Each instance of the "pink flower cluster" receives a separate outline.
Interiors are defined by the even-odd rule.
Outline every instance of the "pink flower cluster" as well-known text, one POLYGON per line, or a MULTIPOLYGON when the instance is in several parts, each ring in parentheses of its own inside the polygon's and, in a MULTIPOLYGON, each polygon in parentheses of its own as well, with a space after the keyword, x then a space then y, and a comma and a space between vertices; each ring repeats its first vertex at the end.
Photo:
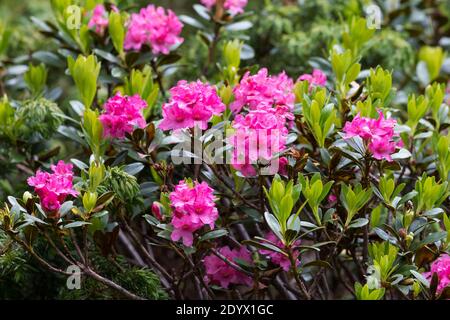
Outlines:
MULTIPOLYGON (((289 258, 285 255, 281 253, 272 251, 270 250, 260 249, 259 252, 264 255, 268 256, 268 257, 274 264, 278 265, 285 271, 289 271, 291 264, 289 258)), ((276 235, 269 231, 265 238, 271 242, 280 249, 285 247, 281 240, 276 237, 276 235)), ((297 267, 300 263, 298 259, 299 254, 298 250, 294 250, 293 256, 296 261, 297 267)), ((300 240, 296 240, 294 244, 294 248, 295 247, 300 245, 300 240)))
POLYGON ((388 161, 392 161, 391 155, 395 153, 396 149, 402 146, 401 140, 397 141, 393 139, 398 137, 398 134, 395 134, 394 129, 397 120, 389 119, 385 119, 382 111, 379 111, 379 119, 373 119, 365 117, 362 117, 358 114, 352 121, 345 124, 343 131, 346 133, 345 138, 348 139, 357 136, 361 137, 368 145, 369 150, 375 159, 380 160, 384 159, 388 161))
MULTIPOLYGON (((234 168, 246 176, 253 176, 257 173, 253 165, 262 160, 267 162, 273 158, 275 154, 284 150, 288 134, 288 130, 286 126, 287 118, 287 114, 282 109, 269 107, 258 110, 251 110, 245 115, 237 115, 233 123, 233 128, 237 131, 230 137, 229 142, 233 147, 232 164, 234 168)), ((273 174, 281 170, 282 172, 287 162, 287 158, 278 158, 278 169, 273 174)), ((271 161, 277 161, 276 159, 271 161)))
POLYGON ((119 93, 108 99, 104 106, 104 112, 100 115, 99 119, 103 125, 104 129, 104 135, 113 138, 124 138, 125 133, 132 133, 135 127, 143 128, 146 126, 146 122, 142 114, 142 109, 146 108, 147 104, 139 95, 129 96, 123 96, 119 93))
MULTIPOLYGON (((248 0, 226 0, 224 4, 225 9, 230 11, 230 13, 234 15, 239 14, 244 12, 244 9, 248 2, 248 0)), ((216 0, 200 0, 201 3, 209 9, 210 9, 216 4, 216 0)))
POLYGON ((99 34, 103 35, 105 30, 107 27, 109 22, 107 12, 105 8, 102 4, 97 4, 99 5, 96 5, 92 13, 92 14, 91 18, 88 23, 88 27, 91 28, 95 27, 95 32, 99 34))
MULTIPOLYGON (((234 90, 235 101, 229 106, 234 113, 240 113, 246 106, 247 114, 237 114, 233 123, 233 127, 236 131, 234 135, 230 137, 230 143, 233 147, 232 166, 246 176, 256 176, 256 169, 252 166, 260 160, 268 161, 272 159, 275 154, 284 151, 288 133, 287 125, 294 119, 292 112, 294 107, 295 97, 293 90, 293 81, 284 73, 274 76, 268 75, 267 69, 263 68, 255 75, 251 75, 248 71, 234 90)), ((278 171, 283 171, 287 162, 287 158, 278 158, 278 170, 274 170, 273 175, 278 171)))
POLYGON ((172 240, 177 241, 182 238, 184 246, 192 246, 193 242, 193 233, 201 228, 205 225, 209 225, 212 230, 218 217, 218 212, 214 201, 215 199, 213 194, 214 190, 205 182, 200 183, 195 182, 193 186, 184 181, 180 181, 173 192, 169 196, 173 213, 171 224, 173 225, 174 229, 171 235, 172 240))
POLYGON ((124 46, 125 50, 141 50, 142 46, 146 44, 150 46, 154 55, 161 53, 167 55, 172 47, 183 42, 183 38, 179 37, 183 27, 183 25, 173 11, 169 10, 166 11, 163 7, 156 7, 153 5, 149 5, 145 8, 142 8, 139 13, 133 13, 128 24, 128 29, 125 37, 124 46))
POLYGON ((37 170, 36 175, 27 179, 28 185, 34 187, 35 191, 41 200, 41 205, 44 211, 48 213, 56 214, 68 195, 76 196, 80 193, 73 189, 73 165, 64 163, 63 161, 59 161, 56 165, 51 165, 52 173, 37 170))
POLYGON ((312 88, 316 86, 325 86, 327 81, 327 77, 325 73, 318 69, 314 69, 312 74, 304 74, 299 77, 297 81, 308 81, 310 88, 312 88))
POLYGON ((162 108, 163 115, 163 119, 159 125, 162 130, 192 128, 197 124, 202 129, 206 129, 209 121, 213 115, 220 115, 226 108, 217 94, 216 88, 208 84, 205 84, 200 81, 187 83, 189 82, 183 80, 170 90, 171 98, 169 102, 164 104, 162 108))
POLYGON ((430 272, 424 273, 424 276, 430 280, 435 272, 436 273, 439 281, 438 284, 437 292, 440 293, 447 287, 450 286, 450 255, 446 254, 443 254, 431 264, 430 272))
MULTIPOLYGON (((252 283, 252 279, 248 276, 232 267, 220 258, 213 254, 212 254, 204 258, 204 264, 206 272, 205 281, 212 284, 217 284, 224 288, 228 288, 230 284, 243 285, 250 286, 252 283)), ((217 250, 218 252, 228 260, 236 263, 236 259, 238 259, 251 263, 252 261, 250 253, 245 247, 241 247, 238 249, 230 249, 227 245, 217 250)))
POLYGON ((293 110, 295 101, 295 96, 293 92, 293 81, 284 72, 274 76, 270 76, 267 69, 263 67, 256 75, 252 75, 248 72, 246 73, 238 85, 234 88, 233 92, 236 100, 230 105, 231 110, 236 113, 240 112, 245 105, 251 110, 259 109, 257 110, 274 107, 278 108, 285 112, 293 119, 293 115, 289 112, 293 110))
MULTIPOLYGON (((90 28, 94 28, 95 26, 95 32, 101 35, 103 35, 109 23, 108 14, 103 4, 98 4, 98 6, 97 4, 92 12, 92 15, 88 23, 88 27, 90 28)), ((119 11, 117 7, 113 5, 111 8, 113 11, 117 12, 119 11)))

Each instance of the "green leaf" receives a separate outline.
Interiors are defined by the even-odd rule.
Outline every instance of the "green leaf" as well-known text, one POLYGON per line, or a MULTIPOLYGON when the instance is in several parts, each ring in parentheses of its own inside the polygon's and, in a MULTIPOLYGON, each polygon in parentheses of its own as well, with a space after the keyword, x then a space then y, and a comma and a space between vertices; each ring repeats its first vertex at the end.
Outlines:
POLYGON ((90 108, 96 94, 97 88, 97 80, 100 72, 101 64, 97 62, 97 58, 93 55, 86 57, 80 54, 75 61, 72 56, 68 56, 68 67, 71 75, 82 98, 83 103, 86 108, 90 108))
POLYGON ((193 8, 197 13, 200 16, 204 19, 208 21, 211 19, 209 12, 209 10, 204 6, 199 4, 195 4, 194 3, 193 8))
POLYGON ((281 232, 281 228, 279 223, 275 216, 269 213, 270 212, 265 212, 264 215, 266 221, 269 227, 280 240, 284 239, 283 238, 281 232))
POLYGON ((70 223, 62 227, 66 229, 67 229, 80 227, 84 225, 90 225, 91 223, 83 221, 76 221, 71 223, 70 223))
POLYGON ((179 19, 180 20, 186 24, 191 26, 197 29, 205 29, 204 25, 197 20, 189 16, 185 15, 182 15, 178 16, 179 19))
POLYGON ((391 158, 394 160, 406 159, 411 157, 411 154, 407 149, 403 148, 397 152, 391 155, 391 158))
POLYGON ((145 166, 141 163, 140 162, 136 162, 128 165, 123 168, 123 170, 129 174, 134 176, 143 170, 145 166))
POLYGON ((267 250, 279 253, 284 255, 287 256, 287 254, 279 248, 273 244, 266 242, 259 242, 252 240, 245 240, 241 242, 244 244, 249 245, 260 249, 267 250))
POLYGON ((219 230, 214 230, 206 233, 203 235, 199 237, 199 242, 215 239, 222 237, 228 234, 228 231, 224 229, 217 229, 219 230))
POLYGON ((369 220, 365 218, 359 218, 354 220, 353 220, 348 227, 349 228, 358 228, 364 226, 368 224, 369 220))
POLYGON ((414 270, 410 270, 410 272, 419 282, 423 284, 425 288, 429 288, 430 284, 428 280, 420 273, 414 270))
POLYGON ((123 21, 121 13, 112 11, 109 15, 109 23, 108 25, 109 31, 114 47, 119 54, 123 57, 124 51, 124 42, 125 34, 124 21, 123 21))
POLYGON ((233 31, 231 32, 238 31, 242 31, 247 30, 253 27, 253 23, 252 23, 249 21, 238 21, 240 22, 233 23, 226 26, 225 29, 228 31, 233 31))

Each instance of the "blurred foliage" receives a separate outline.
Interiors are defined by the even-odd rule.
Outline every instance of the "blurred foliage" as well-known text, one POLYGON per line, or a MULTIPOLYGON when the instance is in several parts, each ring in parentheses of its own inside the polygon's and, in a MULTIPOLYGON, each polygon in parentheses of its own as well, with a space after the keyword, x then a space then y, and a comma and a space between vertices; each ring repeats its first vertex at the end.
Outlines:
MULTIPOLYGON (((68 290, 65 284, 67 279, 49 272, 44 269, 19 246, 13 243, 0 230, 0 300, 23 299, 120 299, 117 293, 93 280, 91 278, 81 279, 81 289, 68 290)), ((114 263, 97 253, 91 262, 100 273, 127 289, 149 299, 166 299, 167 295, 161 287, 158 277, 148 268, 130 267, 124 258, 120 256, 116 257, 114 263)), ((53 263, 59 259, 45 241, 37 241, 34 246, 35 251, 42 254, 46 251, 46 257, 53 263)))

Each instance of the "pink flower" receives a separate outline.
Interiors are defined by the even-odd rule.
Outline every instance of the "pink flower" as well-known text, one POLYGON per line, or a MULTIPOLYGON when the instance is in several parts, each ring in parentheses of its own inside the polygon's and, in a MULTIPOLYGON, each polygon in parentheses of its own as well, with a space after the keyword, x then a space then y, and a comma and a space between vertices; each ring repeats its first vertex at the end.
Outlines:
POLYGON ((222 102, 217 94, 216 88, 208 84, 205 84, 200 81, 187 83, 189 82, 183 80, 178 82, 177 86, 173 87, 170 91, 171 97, 170 101, 162 106, 163 118, 158 127, 164 130, 192 128, 197 124, 202 129, 206 129, 210 120, 213 115, 220 115, 225 110, 225 106, 222 102))
POLYGON ((47 212, 52 213, 56 213, 60 209, 61 205, 57 195, 53 193, 48 193, 42 197, 41 204, 42 208, 47 212))
POLYGON ((171 222, 174 228, 170 238, 174 241, 178 241, 182 239, 184 245, 190 247, 193 245, 193 233, 202 227, 204 227, 202 223, 198 221, 196 223, 192 221, 191 215, 187 214, 181 214, 180 216, 174 215, 171 222))
POLYGON ((233 90, 235 100, 229 107, 235 113, 239 113, 243 110, 248 111, 245 115, 237 114, 233 123, 233 128, 237 130, 234 135, 228 140, 233 147, 232 166, 246 176, 253 176, 257 173, 253 165, 263 160, 266 165, 271 159, 268 174, 286 172, 287 158, 272 159, 278 153, 284 151, 288 132, 288 127, 294 118, 292 112, 294 108, 295 96, 293 92, 293 81, 283 72, 276 76, 268 76, 268 70, 264 68, 255 75, 251 76, 249 72, 245 74, 241 81, 233 90))
POLYGON ((377 119, 362 117, 358 114, 352 121, 346 123, 343 130, 345 133, 345 139, 349 139, 355 136, 361 137, 367 145, 374 158, 378 160, 383 160, 392 161, 391 155, 395 153, 396 149, 402 146, 401 140, 396 141, 394 138, 398 138, 398 135, 393 131, 396 124, 396 121, 392 119, 385 119, 383 113, 379 110, 379 118, 377 119))
POLYGON ((327 81, 327 77, 325 73, 318 69, 314 69, 312 74, 304 74, 299 77, 297 81, 306 81, 310 84, 310 88, 317 86, 325 86, 327 81))
POLYGON ((286 171, 287 159, 283 158, 273 159, 276 154, 285 150, 285 146, 288 134, 286 114, 278 109, 262 105, 261 109, 257 110, 250 110, 245 116, 241 114, 237 115, 233 123, 233 127, 237 131, 227 140, 233 147, 232 164, 235 169, 240 171, 244 176, 252 176, 256 175, 256 171, 252 165, 261 162, 268 164, 271 160, 269 170, 271 175, 279 171, 286 171), (275 165, 276 169, 271 165, 275 165), (273 162, 278 160, 278 163, 273 162))
POLYGON ((153 54, 157 55, 160 53, 167 55, 173 46, 177 45, 183 42, 183 38, 179 37, 183 27, 183 25, 173 11, 167 10, 161 7, 156 7, 153 5, 149 5, 145 8, 142 8, 139 13, 133 13, 128 24, 128 29, 125 37, 124 46, 125 50, 141 50, 142 46, 146 44, 151 47, 153 54))
POLYGON ((390 162, 392 161, 391 154, 395 153, 397 147, 397 143, 393 141, 389 141, 383 140, 384 139, 378 137, 374 137, 370 142, 368 146, 369 151, 370 151, 375 159, 380 160, 386 159, 386 160, 390 162))
POLYGON ((246 0, 226 0, 224 6, 224 8, 230 11, 232 15, 240 14, 244 12, 244 9, 247 4, 248 1, 246 0))
POLYGON ((180 181, 173 192, 169 196, 173 213, 171 224, 173 225, 174 229, 171 235, 172 240, 175 241, 182 239, 185 246, 192 246, 193 242, 193 233, 208 224, 212 230, 218 217, 218 212, 215 203, 214 190, 205 182, 200 183, 196 182, 192 186, 184 181, 180 181))
POLYGON ((336 200, 337 202, 337 196, 331 193, 328 197, 328 201, 331 203, 335 202, 336 200))
POLYGON ((105 111, 100 115, 99 119, 102 123, 104 128, 104 134, 106 137, 119 138, 124 138, 126 133, 132 133, 135 127, 143 128, 147 125, 141 111, 147 107, 147 103, 141 99, 139 95, 129 96, 122 96, 119 92, 116 95, 107 100, 103 107, 105 111))
POLYGON ((251 76, 249 72, 246 73, 238 85, 234 88, 233 92, 236 100, 229 106, 234 113, 240 112, 245 105, 251 110, 259 109, 267 107, 272 107, 277 108, 284 112, 289 119, 292 120, 293 116, 291 112, 294 108, 295 96, 293 92, 293 81, 284 72, 276 76, 269 76, 266 68, 262 68, 256 75, 251 76))
MULTIPOLYGON (((97 4, 92 12, 92 15, 88 23, 88 27, 91 28, 95 27, 95 32, 101 35, 103 35, 109 23, 108 13, 105 8, 103 4, 97 4)), ((112 5, 114 6, 111 7, 112 11, 119 12, 119 11, 116 6, 112 5)))
POLYGON ((71 164, 66 164, 62 161, 58 161, 57 165, 51 165, 52 173, 45 172, 38 170, 35 176, 27 178, 28 185, 34 187, 36 194, 40 197, 42 209, 48 213, 57 213, 61 205, 61 203, 65 201, 66 197, 70 195, 75 197, 80 193, 73 189, 73 171, 72 173, 73 165, 71 164))
MULTIPOLYGON (((204 257, 204 264, 206 273, 205 280, 208 283, 219 285, 224 288, 228 288, 230 284, 243 285, 250 286, 252 283, 252 279, 248 276, 232 267, 220 258, 213 254, 204 257)), ((250 263, 252 263, 250 252, 244 247, 240 247, 239 249, 230 249, 227 245, 217 250, 218 252, 230 261, 236 263, 236 258, 250 263)))
POLYGON ((443 290, 450 285, 450 256, 447 254, 443 254, 431 264, 430 272, 423 273, 427 279, 431 280, 434 273, 436 273, 439 281, 437 291, 438 293, 442 293, 443 290))
POLYGON ((200 0, 201 3, 209 9, 210 9, 216 4, 216 0, 200 0))
MULTIPOLYGON (((269 250, 261 249, 259 251, 262 255, 266 255, 274 264, 278 265, 285 271, 289 271, 291 264, 288 256, 281 253, 269 250)), ((271 232, 267 233, 265 238, 271 242, 276 246, 281 249, 285 249, 285 246, 282 242, 276 235, 271 232)), ((298 250, 294 250, 293 255, 296 262, 297 267, 300 263, 298 259, 299 254, 298 250)), ((296 240, 294 244, 294 248, 295 247, 300 245, 300 240, 296 240)))
MULTIPOLYGON (((234 15, 239 14, 244 12, 244 9, 248 2, 248 0, 226 0, 224 4, 224 9, 229 10, 232 15, 234 15)), ((210 9, 216 4, 216 0, 200 0, 201 3, 209 9, 210 9)))
POLYGON ((92 15, 88 23, 88 27, 91 28, 95 27, 95 32, 101 35, 103 35, 105 30, 107 27, 109 22, 108 18, 108 14, 105 8, 102 4, 97 4, 92 12, 92 15))

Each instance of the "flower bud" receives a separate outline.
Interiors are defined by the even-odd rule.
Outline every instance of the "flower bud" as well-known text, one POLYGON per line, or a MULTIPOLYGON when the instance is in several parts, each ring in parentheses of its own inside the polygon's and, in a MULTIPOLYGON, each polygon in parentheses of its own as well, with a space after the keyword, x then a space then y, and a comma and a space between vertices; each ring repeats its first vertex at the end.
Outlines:
POLYGON ((163 208, 161 204, 158 202, 154 202, 151 207, 152 213, 159 221, 163 220, 162 212, 163 208))
POLYGON ((101 183, 104 179, 105 175, 105 168, 103 164, 98 164, 94 162, 92 162, 89 169, 89 178, 90 190, 96 190, 96 189, 101 183))
POLYGON ((93 210, 97 202, 97 193, 95 192, 85 192, 83 196, 83 205, 87 212, 89 212, 93 210))
POLYGON ((29 192, 27 191, 23 193, 23 195, 22 199, 25 204, 29 201, 28 200, 32 198, 34 196, 29 192))
POLYGON ((410 232, 405 238, 406 244, 409 246, 413 240, 414 238, 414 233, 410 232))
POLYGON ((415 216, 415 214, 413 210, 412 209, 408 209, 405 213, 403 219, 403 224, 406 229, 408 229, 412 222, 415 216))

